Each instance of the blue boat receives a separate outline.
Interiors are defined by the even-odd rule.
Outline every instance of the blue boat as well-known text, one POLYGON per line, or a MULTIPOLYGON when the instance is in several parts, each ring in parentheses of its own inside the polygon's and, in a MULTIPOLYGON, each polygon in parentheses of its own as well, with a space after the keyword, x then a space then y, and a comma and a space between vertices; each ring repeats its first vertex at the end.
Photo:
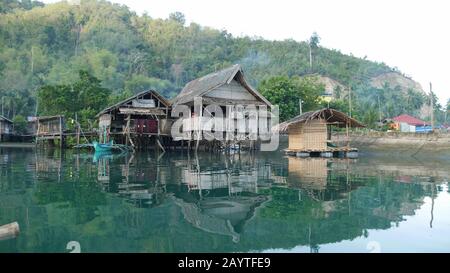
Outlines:
POLYGON ((111 151, 113 148, 113 141, 111 141, 108 143, 104 143, 104 144, 94 141, 93 144, 93 146, 96 152, 104 152, 111 151))

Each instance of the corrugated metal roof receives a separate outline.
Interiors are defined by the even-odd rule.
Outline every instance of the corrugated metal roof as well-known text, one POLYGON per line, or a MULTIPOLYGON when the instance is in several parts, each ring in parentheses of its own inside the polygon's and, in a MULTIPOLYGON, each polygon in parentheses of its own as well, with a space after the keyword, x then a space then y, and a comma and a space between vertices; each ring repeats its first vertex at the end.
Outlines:
POLYGON ((406 123, 410 125, 419 126, 430 125, 430 123, 423 121, 412 116, 406 114, 402 114, 402 115, 392 118, 394 121, 402 123, 406 123))

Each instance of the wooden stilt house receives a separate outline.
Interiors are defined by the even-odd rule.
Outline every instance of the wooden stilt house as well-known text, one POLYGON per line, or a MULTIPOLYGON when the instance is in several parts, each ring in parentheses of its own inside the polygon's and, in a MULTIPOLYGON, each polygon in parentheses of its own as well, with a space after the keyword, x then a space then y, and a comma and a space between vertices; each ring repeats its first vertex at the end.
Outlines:
MULTIPOLYGON (((183 122, 184 130, 189 136, 189 145, 191 140, 196 141, 198 149, 198 138, 203 132, 203 126, 197 126, 193 124, 201 125, 206 122, 203 118, 209 111, 212 116, 211 107, 220 107, 224 117, 228 111, 237 111, 236 109, 241 106, 245 107, 250 106, 254 106, 258 109, 263 106, 270 111, 271 103, 255 89, 248 84, 244 77, 243 69, 237 64, 219 71, 214 72, 192 81, 186 84, 182 91, 170 102, 173 110, 179 105, 186 105, 191 107, 191 119, 188 121, 193 123, 188 126, 183 122), (198 109, 194 109, 195 102, 196 98, 201 98, 201 104, 198 109)), ((225 134, 235 133, 234 127, 225 124, 220 128, 215 128, 216 132, 221 132, 225 134)), ((248 131, 240 135, 245 142, 248 137, 248 131)))
POLYGON ((57 115, 53 116, 40 116, 35 118, 31 123, 35 123, 30 127, 36 130, 34 134, 36 139, 36 145, 40 142, 46 141, 53 145, 55 144, 55 140, 58 140, 60 147, 64 147, 64 138, 65 138, 64 134, 66 129, 65 118, 63 115, 57 115))
POLYGON ((7 118, 3 116, 0 115, 0 142, 8 139, 11 134, 12 134, 13 128, 13 122, 7 118))
POLYGON ((170 137, 170 130, 171 126, 169 118, 170 105, 168 101, 154 90, 148 90, 135 95, 105 109, 96 115, 99 120, 99 136, 101 144, 114 140, 115 142, 133 146, 137 148, 144 148, 156 145, 163 149, 161 136, 170 137))

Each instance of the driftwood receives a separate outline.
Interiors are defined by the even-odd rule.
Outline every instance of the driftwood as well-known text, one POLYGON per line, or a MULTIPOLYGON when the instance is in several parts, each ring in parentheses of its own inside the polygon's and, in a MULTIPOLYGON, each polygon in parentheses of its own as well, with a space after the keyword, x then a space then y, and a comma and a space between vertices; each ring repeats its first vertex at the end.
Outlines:
POLYGON ((1 226, 0 227, 0 241, 14 238, 18 236, 20 231, 19 226, 20 225, 16 222, 14 222, 9 224, 1 226))

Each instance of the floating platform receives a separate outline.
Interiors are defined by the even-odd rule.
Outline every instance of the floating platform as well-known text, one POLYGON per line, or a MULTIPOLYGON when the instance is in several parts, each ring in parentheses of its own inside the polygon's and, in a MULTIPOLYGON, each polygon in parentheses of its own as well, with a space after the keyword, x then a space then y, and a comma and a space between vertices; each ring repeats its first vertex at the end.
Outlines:
POLYGON ((332 147, 334 148, 320 149, 286 149, 284 150, 286 154, 290 156, 303 157, 319 157, 330 158, 334 157, 341 158, 357 158, 358 156, 358 149, 356 148, 342 147, 332 147))

